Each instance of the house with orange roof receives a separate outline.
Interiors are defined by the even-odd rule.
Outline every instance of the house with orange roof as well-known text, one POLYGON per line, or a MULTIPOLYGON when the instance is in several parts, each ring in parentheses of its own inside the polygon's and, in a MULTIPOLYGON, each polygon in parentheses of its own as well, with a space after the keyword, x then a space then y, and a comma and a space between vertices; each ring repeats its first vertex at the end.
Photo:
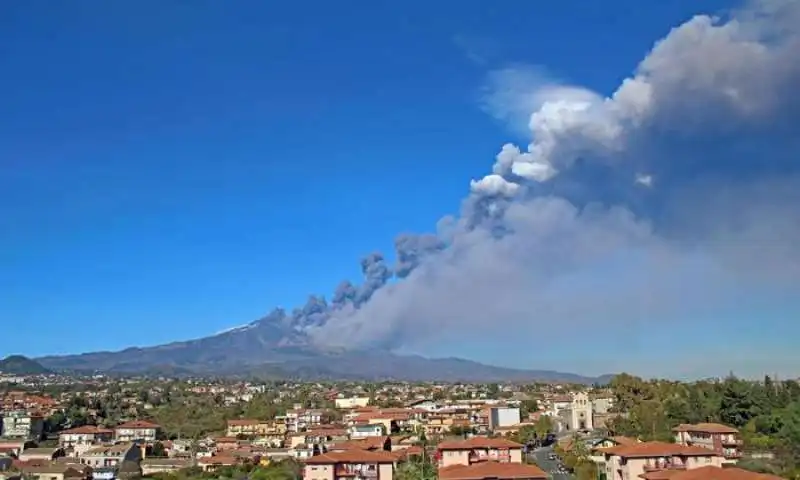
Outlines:
POLYGON ((226 437, 215 437, 213 440, 216 451, 220 452, 220 451, 237 449, 239 447, 240 443, 238 438, 234 437, 224 436, 226 437))
POLYGON ((396 463, 398 462, 398 456, 386 451, 350 450, 346 451, 330 452, 312 457, 306 460, 303 475, 304 480, 348 480, 358 477, 367 480, 392 480, 396 463))
POLYGON ((110 429, 107 429, 92 425, 83 426, 69 429, 59 432, 59 445, 63 448, 71 448, 80 449, 83 447, 89 448, 105 442, 109 442, 113 439, 114 431, 110 429))
POLYGON ((714 451, 723 456, 726 463, 735 463, 741 456, 741 451, 742 441, 737 429, 729 426, 717 423, 700 423, 698 424, 682 424, 672 429, 675 436, 675 442, 682 445, 703 447, 714 451))
POLYGON ((697 468, 683 471, 679 470, 665 470, 648 472, 640 475, 640 478, 646 480, 783 480, 779 477, 774 475, 758 473, 738 468, 729 467, 723 468, 716 466, 705 466, 697 468))
POLYGON ((623 445, 631 445, 642 442, 637 438, 622 436, 613 436, 609 437, 605 437, 594 442, 589 448, 590 458, 594 462, 599 464, 604 462, 604 457, 603 450, 612 447, 623 445))
POLYGON ((438 480, 543 480, 548 478, 547 474, 537 466, 532 464, 516 463, 503 463, 490 461, 471 465, 456 464, 438 469, 438 480))
POLYGON ((506 439, 483 437, 476 436, 462 441, 449 441, 441 442, 437 447, 437 457, 439 461, 439 467, 447 467, 451 465, 468 465, 488 461, 503 463, 522 463, 522 451, 523 445, 506 439))
POLYGON ((245 462, 243 458, 228 454, 221 454, 219 455, 205 456, 198 459, 197 461, 197 465, 203 472, 211 472, 220 468, 239 465, 245 462))
POLYGON ((390 436, 384 436, 386 435, 377 437, 376 436, 353 439, 347 441, 330 444, 326 447, 330 451, 368 450, 371 451, 392 451, 392 440, 390 436))
POLYGON ((636 480, 640 475, 650 472, 668 470, 684 471, 706 466, 722 466, 723 457, 715 452, 706 448, 653 441, 655 442, 643 442, 596 449, 596 451, 602 452, 603 462, 599 465, 600 471, 605 470, 607 480, 636 480))

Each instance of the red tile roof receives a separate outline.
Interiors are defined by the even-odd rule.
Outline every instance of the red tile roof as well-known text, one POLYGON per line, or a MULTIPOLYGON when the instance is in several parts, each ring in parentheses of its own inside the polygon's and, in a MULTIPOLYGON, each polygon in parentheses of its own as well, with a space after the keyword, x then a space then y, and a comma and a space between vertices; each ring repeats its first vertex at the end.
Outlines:
POLYGON ((439 480, 480 480, 493 478, 502 480, 509 479, 547 479, 547 474, 536 465, 516 463, 483 462, 471 465, 453 465, 439 469, 438 474, 439 480))
POLYGON ((398 456, 386 451, 350 450, 342 451, 331 452, 311 457, 304 461, 308 464, 328 464, 351 463, 393 463, 397 460, 398 456))
POLYGON ((521 449, 522 445, 512 441, 498 438, 480 437, 476 436, 466 440, 460 441, 447 441, 443 442, 438 445, 438 450, 468 450, 480 448, 485 449, 521 449))
POLYGON ((647 480, 781 480, 781 477, 767 474, 761 474, 737 468, 723 468, 715 466, 706 466, 687 470, 666 470, 649 472, 638 476, 647 480))
POLYGON ((736 428, 717 423, 700 423, 696 424, 681 424, 674 428, 673 431, 678 432, 691 432, 708 433, 731 434, 735 434, 740 432, 736 428))
POLYGON ((379 436, 375 437, 368 437, 361 439, 355 439, 342 442, 338 442, 330 446, 330 450, 382 450, 387 441, 391 438, 387 436, 379 436))

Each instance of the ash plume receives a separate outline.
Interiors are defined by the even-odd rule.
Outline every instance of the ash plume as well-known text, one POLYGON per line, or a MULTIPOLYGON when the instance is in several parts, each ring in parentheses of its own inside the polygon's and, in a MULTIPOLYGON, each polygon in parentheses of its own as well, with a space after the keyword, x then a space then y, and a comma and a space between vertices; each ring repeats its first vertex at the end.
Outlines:
POLYGON ((379 254, 363 260, 364 283, 339 285, 330 306, 316 298, 312 308, 302 308, 304 331, 317 344, 356 347, 382 346, 401 347, 435 341, 477 339, 501 341, 521 334, 551 335, 566 321, 573 329, 600 324, 624 332, 656 313, 674 319, 670 329, 691 329, 694 335, 715 335, 720 323, 695 323, 694 319, 719 312, 732 301, 757 302, 800 297, 800 96, 800 1, 762 0, 720 17, 700 14, 669 31, 610 95, 545 79, 520 67, 491 73, 484 108, 495 116, 527 131, 530 145, 503 145, 485 177, 472 180, 458 216, 444 218, 435 234, 399 236, 395 243, 397 263, 390 269, 379 254), (487 322, 514 326, 491 334, 484 328, 487 322))

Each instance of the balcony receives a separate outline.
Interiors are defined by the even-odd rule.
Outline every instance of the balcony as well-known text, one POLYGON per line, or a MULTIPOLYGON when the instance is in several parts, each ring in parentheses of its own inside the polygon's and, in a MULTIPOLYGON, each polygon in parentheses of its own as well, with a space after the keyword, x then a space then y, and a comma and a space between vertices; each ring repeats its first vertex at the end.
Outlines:
POLYGON ((378 478, 378 469, 376 465, 337 465, 334 471, 335 476, 350 477, 378 478))
POLYGON ((741 446, 743 443, 741 439, 733 438, 722 438, 720 443, 724 446, 741 446))
POLYGON ((729 452, 723 453, 723 457, 727 459, 737 459, 742 457, 742 453, 737 451, 733 451, 735 452, 729 452))
POLYGON ((686 465, 684 463, 668 462, 657 462, 650 464, 646 464, 643 468, 645 472, 648 472, 664 470, 682 470, 686 469, 686 465))
POLYGON ((494 461, 502 463, 506 463, 511 461, 511 457, 508 452, 500 453, 481 453, 471 452, 468 457, 468 461, 472 463, 490 461, 494 461))

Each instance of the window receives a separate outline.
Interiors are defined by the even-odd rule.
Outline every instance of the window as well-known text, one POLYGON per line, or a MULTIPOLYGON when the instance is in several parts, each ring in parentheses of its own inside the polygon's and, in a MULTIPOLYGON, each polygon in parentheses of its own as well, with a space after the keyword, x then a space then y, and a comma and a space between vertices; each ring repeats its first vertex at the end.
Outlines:
POLYGON ((712 461, 711 457, 704 457, 705 463, 711 463, 712 461))

